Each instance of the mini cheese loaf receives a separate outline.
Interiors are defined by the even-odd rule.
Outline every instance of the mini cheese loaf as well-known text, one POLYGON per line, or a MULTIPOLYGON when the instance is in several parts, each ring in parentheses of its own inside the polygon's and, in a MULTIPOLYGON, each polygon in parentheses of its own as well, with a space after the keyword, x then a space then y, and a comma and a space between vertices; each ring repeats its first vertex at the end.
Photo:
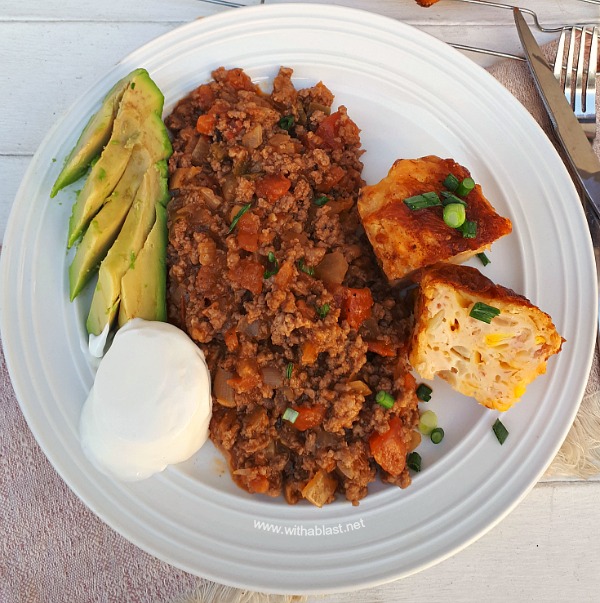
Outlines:
POLYGON ((505 411, 518 401, 529 384, 539 375, 545 372, 547 359, 560 351, 563 341, 548 315, 529 302, 526 298, 504 287, 495 284, 474 268, 446 263, 440 263, 422 271, 415 307, 415 323, 409 360, 421 378, 431 379, 436 375, 449 382, 455 390, 472 397, 488 408, 505 411))
POLYGON ((462 262, 489 248, 494 241, 512 231, 511 221, 499 216, 483 194, 480 186, 476 185, 463 199, 466 204, 466 219, 475 224, 476 231, 474 236, 468 238, 459 228, 452 228, 444 222, 442 205, 412 210, 404 201, 414 196, 433 192, 441 198, 448 192, 443 183, 450 174, 460 181, 470 177, 469 171, 451 159, 442 159, 436 156, 427 156, 419 159, 402 159, 395 162, 386 177, 377 184, 364 187, 360 193, 357 206, 364 227, 379 263, 389 280, 400 279, 417 269, 442 261, 462 262))

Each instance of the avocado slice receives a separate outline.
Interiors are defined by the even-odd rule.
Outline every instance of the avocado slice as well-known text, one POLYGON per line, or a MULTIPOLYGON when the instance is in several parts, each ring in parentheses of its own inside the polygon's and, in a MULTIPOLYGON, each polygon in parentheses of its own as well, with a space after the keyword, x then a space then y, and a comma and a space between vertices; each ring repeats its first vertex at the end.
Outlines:
POLYGON ((115 240, 122 226, 146 171, 154 163, 171 155, 172 149, 166 128, 159 115, 151 114, 144 125, 140 142, 134 148, 126 168, 116 187, 89 225, 78 247, 73 260, 69 268, 70 298, 72 302, 94 274, 98 266, 115 240))
POLYGON ((155 204, 158 202, 164 204, 168 194, 166 161, 162 160, 149 168, 146 172, 119 235, 100 266, 97 283, 94 293, 86 325, 89 334, 99 335, 107 324, 111 326, 119 308, 122 276, 135 264, 137 257, 145 242, 154 224, 156 217, 155 204))
POLYGON ((152 113, 161 117, 164 97, 145 70, 133 78, 123 94, 117 115, 114 122, 111 136, 99 159, 93 166, 82 189, 75 202, 69 224, 68 243, 69 248, 79 239, 91 220, 117 185, 128 163, 134 146, 142 137, 143 124, 152 113))
POLYGON ((155 205, 156 221, 143 247, 140 251, 134 263, 121 279, 121 293, 118 320, 118 327, 122 326, 129 320, 136 317, 155 321, 166 321, 166 259, 167 237, 167 215, 166 208, 158 201, 155 205))
POLYGON ((54 198, 58 191, 82 177, 94 158, 99 155, 110 138, 114 123, 123 94, 133 79, 146 70, 136 69, 116 83, 104 98, 100 108, 89 120, 72 150, 66 159, 64 165, 51 190, 50 197, 54 198))

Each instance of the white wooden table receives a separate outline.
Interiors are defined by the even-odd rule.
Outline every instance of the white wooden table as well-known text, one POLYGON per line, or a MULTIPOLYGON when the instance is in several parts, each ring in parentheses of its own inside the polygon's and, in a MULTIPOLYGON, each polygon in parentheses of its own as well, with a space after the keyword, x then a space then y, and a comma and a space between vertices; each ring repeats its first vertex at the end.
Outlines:
MULTIPOLYGON (((99 3, 86 0, 21 0, 16 4, 3 0, 0 10, 0 242, 4 233, 11 205, 30 158, 52 124, 66 111, 73 101, 119 59, 151 39, 189 21, 225 9, 195 0, 105 0, 99 3)), ((584 481, 560 481, 540 483, 508 517, 484 537, 450 559, 407 579, 363 592, 327 597, 327 601, 516 601, 600 601, 600 480, 584 481)), ((519 52, 510 11, 500 11, 444 0, 430 10, 418 7, 413 0, 349 0, 330 3, 364 8, 406 21, 446 41, 519 52)), ((577 21, 600 23, 600 6, 573 0, 523 0, 520 4, 536 11, 544 24, 553 25, 577 21)), ((490 58, 471 55, 478 63, 489 64, 490 58)), ((548 41, 553 35, 540 35, 540 41, 548 41)), ((260 0, 247 0, 246 4, 258 4, 260 0)))

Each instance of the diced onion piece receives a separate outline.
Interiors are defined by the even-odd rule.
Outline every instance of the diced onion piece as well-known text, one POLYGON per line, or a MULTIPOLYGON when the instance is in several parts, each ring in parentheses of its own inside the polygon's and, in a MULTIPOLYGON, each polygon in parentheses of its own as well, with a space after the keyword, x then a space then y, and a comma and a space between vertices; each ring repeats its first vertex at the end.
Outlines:
POLYGON ((429 435, 437 426, 437 416, 434 411, 428 410, 421 414, 418 426, 419 431, 424 435, 429 435))
POLYGON ((263 139, 263 129, 261 124, 257 124, 243 135, 241 140, 242 144, 245 148, 251 149, 255 149, 259 147, 262 143, 263 139))
POLYGON ((233 388, 226 382, 233 377, 232 373, 223 369, 218 368, 216 372, 213 387, 213 392, 218 403, 223 406, 229 408, 233 408, 236 406, 233 388))
POLYGON ((357 393, 365 396, 370 395, 372 391, 364 381, 357 380, 348 383, 349 388, 353 390, 353 391, 357 393))
POLYGON ((334 251, 334 252, 326 254, 315 269, 315 276, 319 279, 327 283, 338 284, 342 284, 348 270, 348 263, 345 259, 343 254, 339 251, 334 251))
POLYGON ((201 171, 201 167, 192 166, 188 167, 181 167, 176 169, 172 175, 170 179, 169 187, 172 189, 176 189, 180 188, 187 182, 201 171))
POLYGON ((199 187, 198 190, 202 196, 206 204, 211 210, 215 210, 219 208, 223 202, 222 197, 218 196, 213 190, 207 187, 199 187))
POLYGON ((279 368, 271 366, 267 366, 262 369, 262 373, 263 381, 266 385, 276 388, 280 387, 283 383, 283 376, 282 372, 279 368))

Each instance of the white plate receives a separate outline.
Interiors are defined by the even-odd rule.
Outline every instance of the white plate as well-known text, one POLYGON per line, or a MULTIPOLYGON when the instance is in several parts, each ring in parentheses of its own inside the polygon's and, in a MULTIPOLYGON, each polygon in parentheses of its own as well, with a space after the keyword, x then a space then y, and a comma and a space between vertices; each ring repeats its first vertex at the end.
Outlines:
POLYGON ((536 482, 560 446, 577 411, 589 371, 596 328, 597 296, 591 241, 575 190, 552 145, 525 110, 489 75, 443 43, 398 22, 366 12, 311 4, 266 6, 235 10, 192 23, 156 40, 126 58, 89 90, 50 132, 33 159, 14 204, 2 255, 2 338, 13 382, 28 424, 54 466, 79 497, 109 525, 148 552, 183 569, 223 583, 271 592, 332 592, 373 585, 416 572, 465 547, 504 517, 536 482), (501 447, 490 430, 496 414, 434 382, 433 408, 447 434, 442 445, 422 444, 423 470, 406 490, 374 484, 370 495, 355 508, 342 499, 323 509, 249 495, 233 485, 219 456, 209 444, 193 459, 144 482, 129 485, 114 482, 95 471, 81 454, 77 429, 79 413, 93 380, 94 364, 84 352, 83 304, 68 302, 66 232, 74 191, 67 191, 51 202, 47 196, 61 164, 88 118, 112 83, 136 67, 146 67, 166 95, 166 114, 178 98, 210 77, 211 70, 221 65, 243 67, 266 86, 281 64, 294 68, 297 85, 306 86, 323 79, 362 130, 366 181, 378 181, 396 158, 435 154, 452 158, 469 167, 499 212, 512 218, 515 232, 494 245, 485 275, 524 294, 550 314, 567 342, 561 355, 550 360, 548 373, 531 386, 521 402, 502 418, 511 435, 501 447))

